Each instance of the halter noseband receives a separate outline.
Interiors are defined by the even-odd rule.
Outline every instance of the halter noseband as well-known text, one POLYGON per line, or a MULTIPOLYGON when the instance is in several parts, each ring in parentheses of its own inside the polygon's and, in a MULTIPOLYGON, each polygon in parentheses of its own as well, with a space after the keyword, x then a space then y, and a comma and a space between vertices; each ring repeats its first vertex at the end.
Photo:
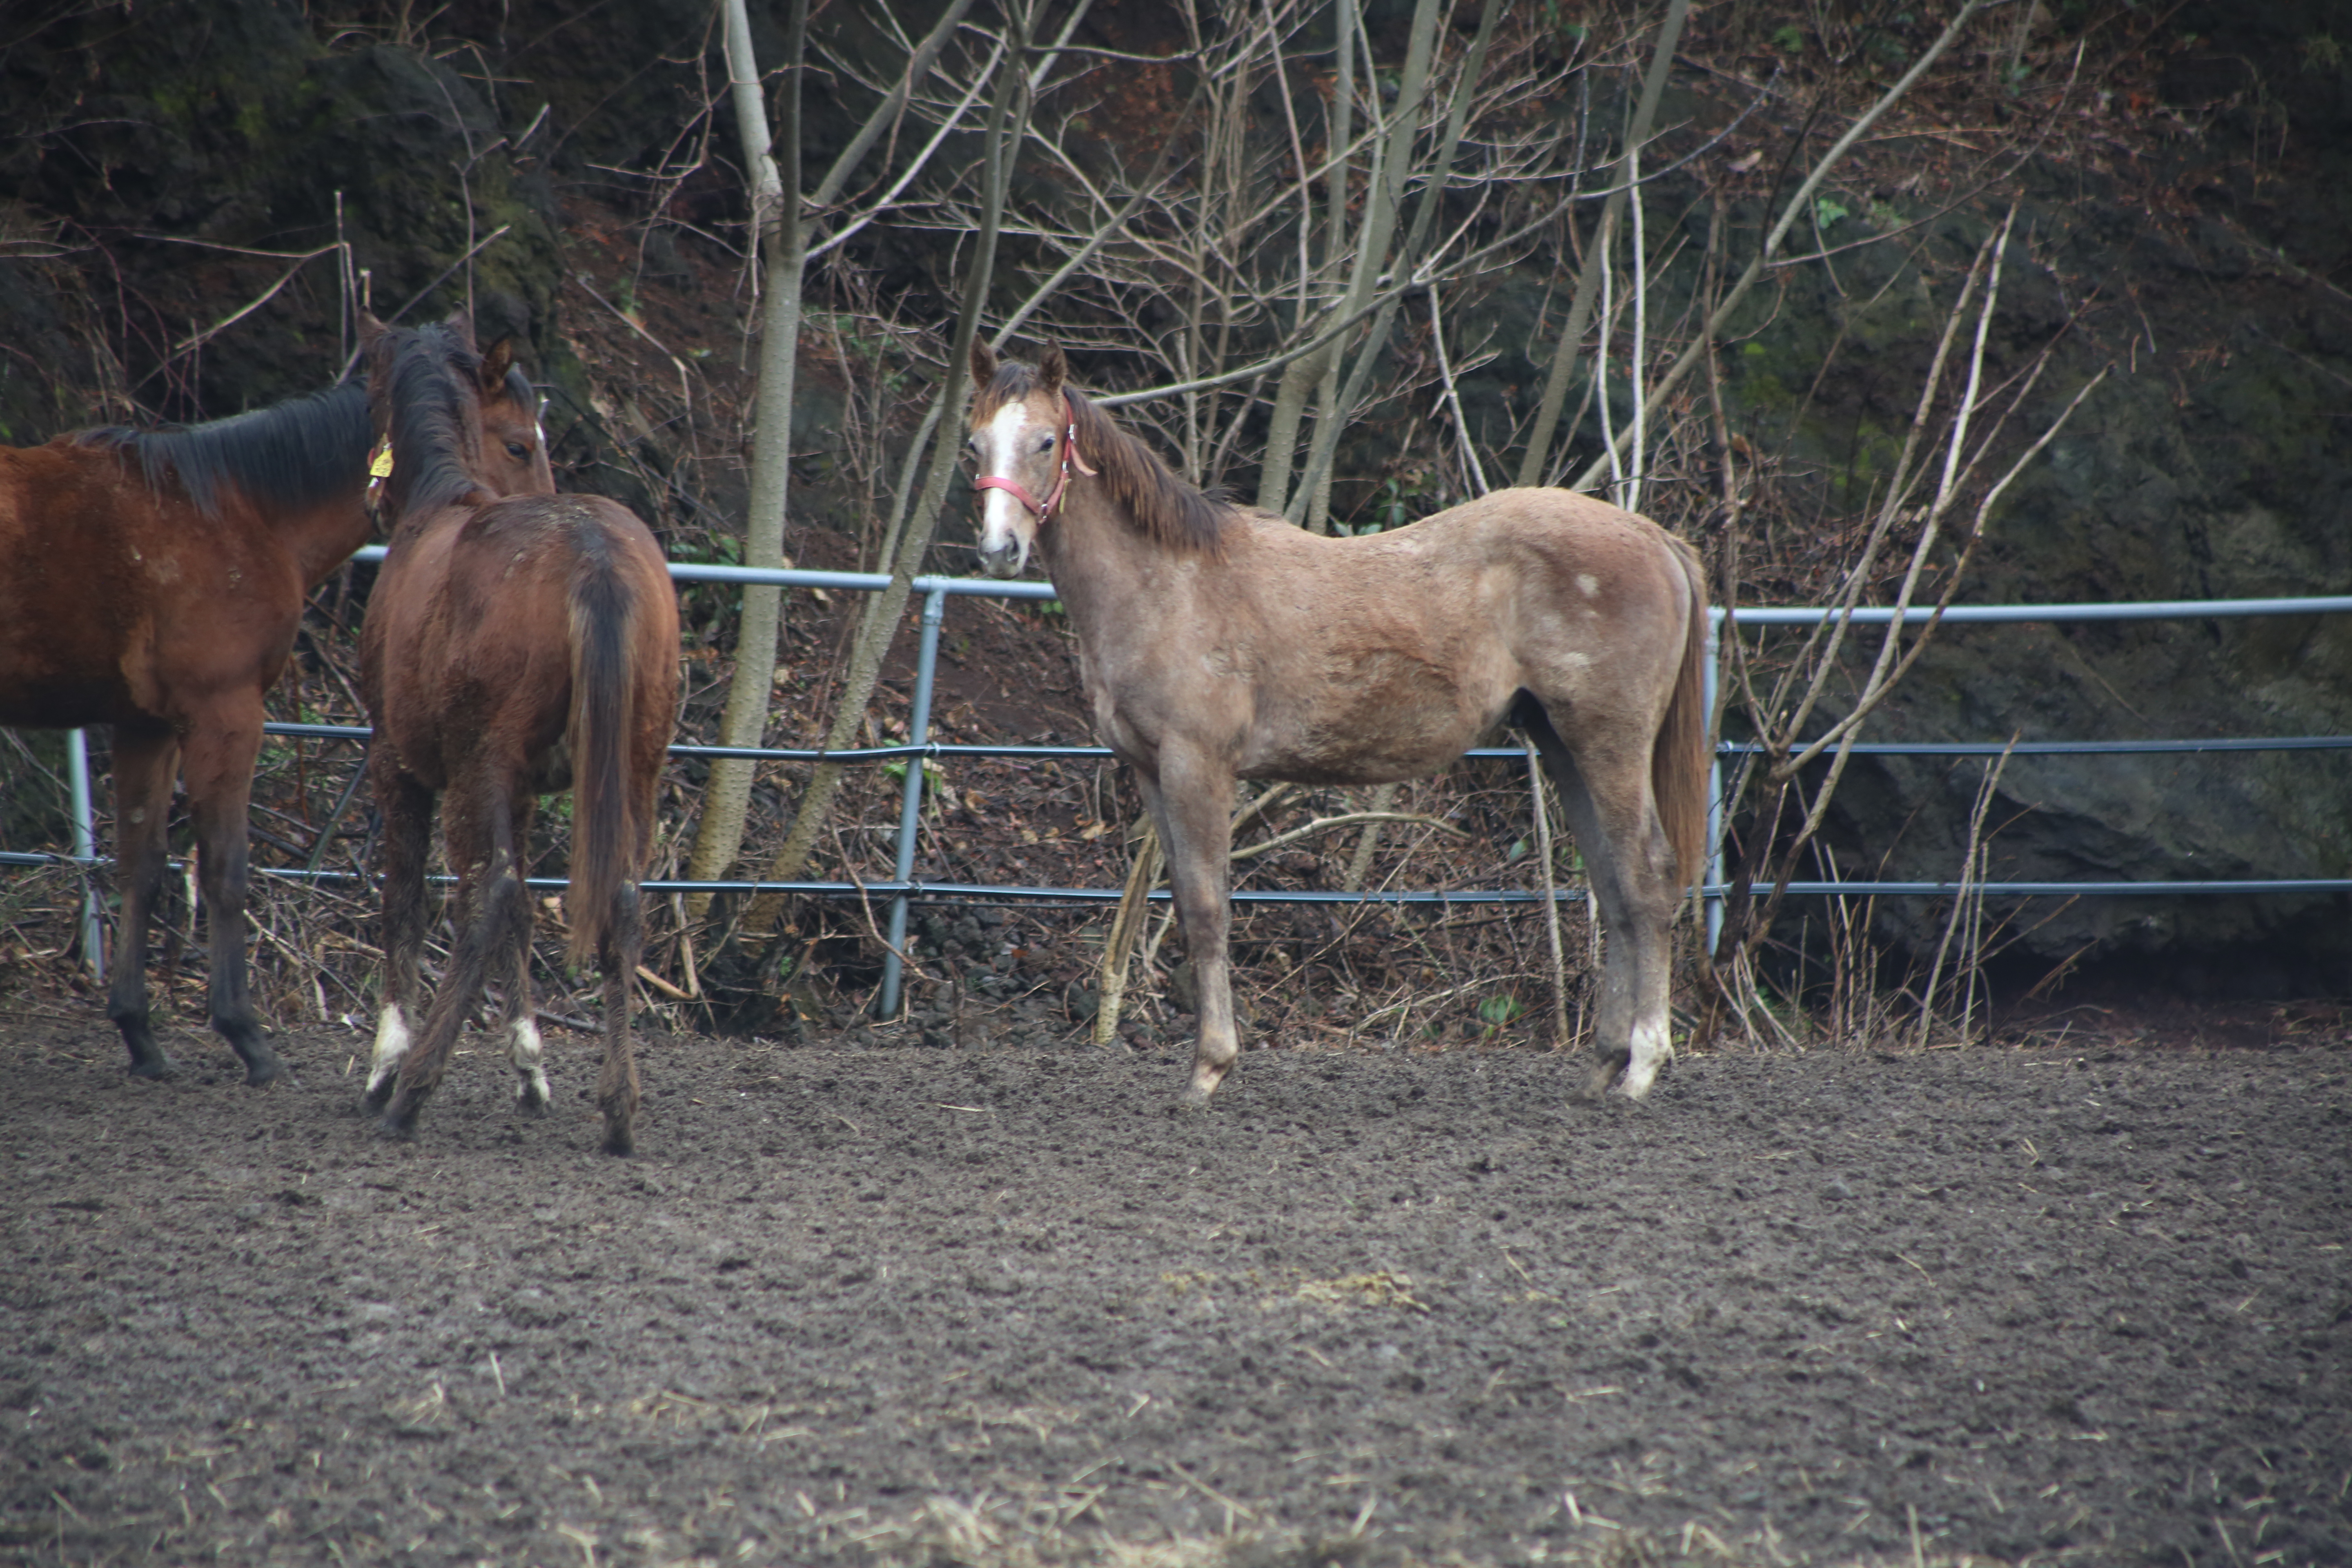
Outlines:
POLYGON ((1085 477, 1097 477, 1097 471, 1087 464, 1077 450, 1074 409, 1066 392, 1062 399, 1065 429, 1062 443, 1062 459, 1056 483, 1042 503, 1013 479, 991 475, 979 476, 974 481, 975 490, 993 489, 1005 490, 1035 514, 1041 530, 1066 491, 1073 466, 1085 477))

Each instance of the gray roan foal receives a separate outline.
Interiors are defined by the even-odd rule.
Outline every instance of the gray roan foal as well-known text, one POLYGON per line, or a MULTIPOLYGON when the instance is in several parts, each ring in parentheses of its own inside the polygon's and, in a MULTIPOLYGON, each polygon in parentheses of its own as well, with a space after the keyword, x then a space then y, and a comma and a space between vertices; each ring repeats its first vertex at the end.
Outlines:
POLYGON ((1558 789, 1590 875, 1606 942, 1596 1062, 1587 1090, 1642 1097, 1669 1058, 1670 927, 1702 851, 1706 763, 1701 684, 1706 615, 1700 568, 1692 551, 1648 520, 1561 489, 1507 489, 1378 536, 1327 538, 1204 496, 1066 385, 1064 354, 1049 347, 1033 370, 975 344, 970 429, 982 505, 979 555, 992 574, 1012 576, 1036 549, 1078 634, 1084 680, 1098 732, 1133 771, 1162 840, 1199 985, 1200 1028, 1191 1094, 1205 1099, 1233 1068, 1239 1052, 1227 971, 1230 823, 1237 778, 1349 786, 1433 774, 1506 722, 1531 733, 1558 789))

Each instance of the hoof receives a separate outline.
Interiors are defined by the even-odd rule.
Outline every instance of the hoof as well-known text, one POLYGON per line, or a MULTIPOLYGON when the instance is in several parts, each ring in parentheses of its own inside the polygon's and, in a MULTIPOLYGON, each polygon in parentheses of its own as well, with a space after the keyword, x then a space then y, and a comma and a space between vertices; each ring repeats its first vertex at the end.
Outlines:
POLYGON ((1625 1065, 1622 1061, 1605 1061, 1593 1066, 1581 1089, 1571 1097, 1580 1103, 1599 1103, 1603 1101, 1612 1089, 1618 1085, 1623 1073, 1625 1065))
POLYGON ((396 1086, 396 1079, 388 1075, 380 1084, 369 1088, 363 1094, 362 1104, 362 1114, 368 1114, 381 1111, 389 1102, 396 1086))
POLYGON ((287 1070, 282 1061, 273 1054, 263 1054, 247 1062, 246 1083, 249 1086, 260 1086, 287 1076, 287 1070))
POLYGON ((414 1112, 404 1115, 395 1110, 389 1111, 375 1121, 373 1130, 378 1137, 387 1141, 404 1142, 412 1141, 415 1135, 415 1119, 414 1112))
POLYGON ((177 1069, 171 1058, 159 1051, 147 1058, 133 1058, 127 1068, 128 1076, 152 1080, 162 1080, 173 1077, 177 1069))
POLYGON ((1197 1067, 1182 1097, 1183 1102, 1196 1108, 1205 1107, 1215 1091, 1230 1073, 1230 1067, 1215 1068, 1204 1064, 1197 1067))
POLYGON ((631 1134, 625 1131, 617 1133, 608 1131, 602 1145, 603 1151, 605 1154, 618 1158, 625 1158, 633 1156, 635 1152, 634 1142, 631 1134))

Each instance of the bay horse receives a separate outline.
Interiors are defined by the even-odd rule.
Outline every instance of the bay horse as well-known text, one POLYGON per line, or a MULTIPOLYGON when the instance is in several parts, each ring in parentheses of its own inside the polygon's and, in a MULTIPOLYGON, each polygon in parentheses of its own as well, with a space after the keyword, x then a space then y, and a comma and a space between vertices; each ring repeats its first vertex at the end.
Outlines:
POLYGON ((626 508, 599 496, 557 495, 543 462, 527 492, 507 495, 486 477, 472 435, 484 373, 466 334, 446 328, 384 331, 370 346, 370 402, 394 458, 385 497, 392 538, 362 628, 362 693, 374 727, 369 773, 383 823, 385 992, 364 1100, 387 1135, 409 1136, 493 965, 504 966, 504 1027, 524 1110, 543 1110, 550 1098, 530 989, 531 910, 521 861, 539 795, 572 791, 569 954, 575 967, 594 955, 604 973, 605 1054, 597 1092, 606 1152, 630 1153, 638 1089, 628 1018, 633 980, 643 945, 637 888, 651 851, 656 784, 676 716, 679 621, 664 554, 645 524, 626 508), (437 795, 446 859, 456 877, 453 947, 443 981, 417 1034, 425 859, 437 795))
MULTIPOLYGON (((152 1031, 145 975, 149 930, 164 876, 173 781, 184 777, 209 933, 209 1019, 243 1061, 248 1084, 267 1083, 283 1072, 247 994, 245 912, 248 887, 247 807, 268 691, 284 670, 308 595, 368 538, 370 420, 364 387, 350 384, 212 423, 143 432, 120 426, 81 431, 28 448, 0 448, 0 725, 58 728, 111 725, 120 916, 107 1010, 128 1047, 131 1075, 157 1079, 173 1068, 152 1031)), ((538 439, 529 402, 488 410, 503 462, 538 439)))
POLYGON ((1438 773, 1502 724, 1528 731, 1555 782, 1588 870, 1604 935, 1603 977, 1589 1092, 1643 1097, 1671 1054, 1668 1007, 1672 922, 1702 852, 1707 768, 1703 697, 1706 616, 1703 580, 1695 552, 1649 520, 1562 489, 1507 489, 1375 536, 1324 537, 1204 495, 1068 385, 1065 355, 1050 346, 1033 368, 973 346, 970 442, 982 503, 979 557, 993 575, 1013 576, 1037 550, 1078 636, 1083 683, 1103 740, 1130 766, 1160 837, 1199 984, 1199 1034, 1189 1093, 1203 1101, 1233 1069, 1238 1052, 1227 959, 1230 826, 1236 779, 1353 786, 1438 773))

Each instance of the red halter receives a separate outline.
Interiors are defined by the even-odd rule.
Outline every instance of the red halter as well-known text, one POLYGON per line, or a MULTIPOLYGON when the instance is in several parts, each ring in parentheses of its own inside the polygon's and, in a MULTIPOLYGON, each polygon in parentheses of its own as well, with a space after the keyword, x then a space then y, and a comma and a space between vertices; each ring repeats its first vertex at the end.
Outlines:
POLYGON ((1035 513, 1041 530, 1066 492, 1073 465, 1081 475, 1096 478, 1097 471, 1089 466, 1077 450, 1074 412, 1066 392, 1062 399, 1066 427, 1062 444, 1062 461, 1055 485, 1042 503, 1014 479, 990 475, 980 476, 973 480, 976 491, 992 489, 1004 490, 1035 513))

